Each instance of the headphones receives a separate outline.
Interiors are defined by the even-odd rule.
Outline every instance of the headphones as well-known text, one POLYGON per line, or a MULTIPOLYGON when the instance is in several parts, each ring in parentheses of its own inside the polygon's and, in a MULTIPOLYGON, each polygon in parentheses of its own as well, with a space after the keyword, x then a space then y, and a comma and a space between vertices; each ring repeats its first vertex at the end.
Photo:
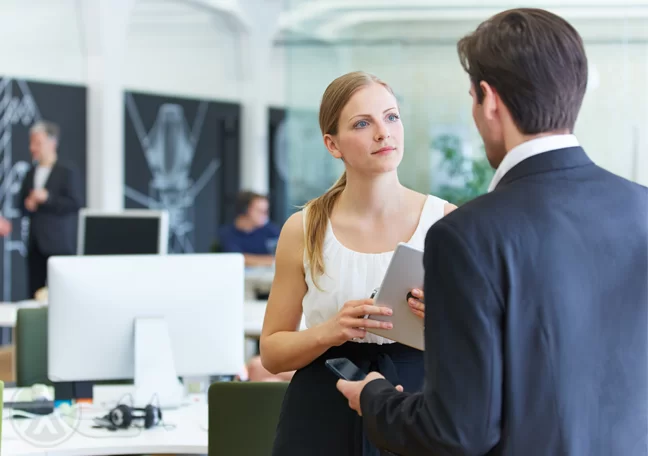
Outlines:
POLYGON ((105 418, 104 418, 113 429, 128 429, 132 425, 134 421, 143 419, 145 429, 149 429, 160 424, 162 417, 161 409, 152 405, 148 405, 144 408, 136 408, 121 404, 111 410, 105 418))

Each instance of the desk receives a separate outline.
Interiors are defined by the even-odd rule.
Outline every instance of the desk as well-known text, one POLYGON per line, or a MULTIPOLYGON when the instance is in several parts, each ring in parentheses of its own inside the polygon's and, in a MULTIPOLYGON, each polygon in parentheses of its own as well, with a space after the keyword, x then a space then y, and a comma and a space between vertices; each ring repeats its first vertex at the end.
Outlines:
MULTIPOLYGON (((244 329, 246 336, 258 338, 261 332, 267 301, 259 300, 249 300, 244 303, 244 329)), ((46 306, 46 304, 42 304, 35 301, 25 301, 21 302, 6 302, 0 303, 0 327, 9 327, 14 328, 16 325, 17 311, 21 308, 32 308, 46 306)))
MULTIPOLYGON (((76 419, 52 416, 35 419, 7 419, 3 421, 2 438, 2 454, 16 456, 76 456, 89 455, 93 456, 139 454, 208 454, 208 435, 207 431, 208 411, 206 395, 199 395, 188 397, 188 404, 175 410, 163 411, 163 420, 168 425, 176 425, 171 429, 158 427, 147 430, 137 429, 110 431, 103 429, 92 429, 92 418, 104 415, 115 402, 132 390, 132 386, 94 386, 95 404, 79 408, 76 419)), ((5 400, 17 394, 17 389, 7 388, 4 393, 5 400)))
MULTIPOLYGON (((259 338, 261 334, 267 303, 267 301, 246 301, 245 306, 244 320, 245 336, 252 338, 259 338)), ((300 330, 306 329, 306 326, 303 313, 300 326, 300 330)))
POLYGON ((0 327, 8 327, 12 328, 16 326, 17 311, 21 308, 37 308, 46 305, 37 301, 29 300, 28 301, 10 302, 0 302, 0 327))
POLYGON ((275 272, 274 267, 249 267, 245 269, 245 293, 246 299, 252 299, 259 292, 267 295, 270 291, 274 277, 275 272))

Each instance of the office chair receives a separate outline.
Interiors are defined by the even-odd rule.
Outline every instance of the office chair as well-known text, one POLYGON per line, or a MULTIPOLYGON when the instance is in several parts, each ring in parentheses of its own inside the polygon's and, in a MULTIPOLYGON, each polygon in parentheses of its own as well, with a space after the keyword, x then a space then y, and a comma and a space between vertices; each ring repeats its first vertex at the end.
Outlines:
POLYGON ((210 386, 208 395, 209 411, 208 456, 269 456, 271 452, 281 407, 288 382, 217 382, 210 386))

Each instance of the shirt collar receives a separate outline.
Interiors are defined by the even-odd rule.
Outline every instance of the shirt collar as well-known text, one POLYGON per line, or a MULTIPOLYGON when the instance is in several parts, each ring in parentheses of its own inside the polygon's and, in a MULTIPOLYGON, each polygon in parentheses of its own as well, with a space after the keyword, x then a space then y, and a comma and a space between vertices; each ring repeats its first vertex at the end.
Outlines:
POLYGON ((527 141, 510 150, 505 156, 495 173, 488 189, 489 192, 493 191, 505 174, 522 161, 533 156, 549 151, 572 147, 579 147, 579 140, 573 134, 565 134, 563 135, 554 135, 537 138, 527 141))

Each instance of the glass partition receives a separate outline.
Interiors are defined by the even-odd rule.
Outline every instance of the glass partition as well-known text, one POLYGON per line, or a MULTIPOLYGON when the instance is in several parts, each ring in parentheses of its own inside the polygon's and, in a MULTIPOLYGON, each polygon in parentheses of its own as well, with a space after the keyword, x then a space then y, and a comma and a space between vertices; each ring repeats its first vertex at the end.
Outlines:
MULTIPOLYGON (((493 173, 485 160, 482 143, 472 120, 468 78, 461 67, 456 53, 456 42, 494 12, 458 16, 415 18, 411 13, 398 20, 399 12, 395 9, 389 19, 370 14, 329 12, 322 7, 317 15, 312 15, 290 33, 285 31, 275 44, 285 54, 286 107, 284 147, 288 215, 309 199, 325 191, 342 172, 341 164, 329 156, 322 143, 317 120, 317 110, 324 89, 336 77, 348 71, 366 70, 382 78, 394 88, 399 99, 406 138, 405 156, 399 172, 402 183, 414 189, 435 194, 459 205, 485 192, 493 173)), ((631 180, 648 185, 648 8, 637 8, 632 14, 612 9, 602 11, 582 7, 564 15, 579 31, 585 40, 590 66, 590 82, 575 132, 591 158, 602 167, 631 180)), ((296 11, 304 12, 304 1, 289 5, 296 11)))

